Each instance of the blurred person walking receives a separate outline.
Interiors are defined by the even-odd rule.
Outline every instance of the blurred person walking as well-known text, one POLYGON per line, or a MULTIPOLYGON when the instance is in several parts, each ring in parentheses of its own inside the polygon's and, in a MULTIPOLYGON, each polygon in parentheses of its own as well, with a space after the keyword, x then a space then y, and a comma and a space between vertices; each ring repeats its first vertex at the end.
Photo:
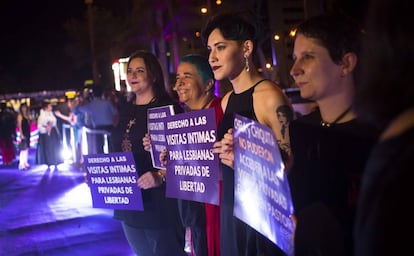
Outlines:
POLYGON ((355 256, 414 255, 413 247, 414 211, 411 204, 413 192, 414 126, 414 89, 412 85, 412 67, 414 67, 414 42, 412 22, 412 2, 408 0, 397 1, 387 0, 377 0, 369 2, 368 15, 365 23, 366 37, 364 41, 361 62, 361 81, 357 84, 356 99, 356 111, 362 119, 374 124, 382 130, 381 136, 371 153, 364 171, 354 230, 355 256))
POLYGON ((73 125, 74 121, 73 106, 73 98, 71 98, 65 97, 65 101, 60 103, 56 106, 55 106, 53 111, 57 119, 57 127, 59 132, 62 136, 63 138, 63 131, 64 133, 63 126, 64 124, 73 125))
POLYGON ((30 168, 30 166, 28 162, 28 158, 30 146, 30 135, 31 117, 30 113, 29 108, 27 105, 22 103, 20 106, 19 111, 17 118, 17 125, 20 135, 20 141, 18 145, 18 148, 20 152, 19 155, 19 164, 18 166, 19 170, 26 170, 30 168))
POLYGON ((14 143, 16 136, 17 121, 16 117, 16 113, 11 109, 7 107, 6 103, 1 103, 0 106, 0 148, 2 155, 2 160, 4 165, 9 165, 13 164, 13 162, 16 156, 15 144, 14 143))
MULTIPOLYGON (((102 130, 106 132, 110 135, 114 127, 117 123, 119 114, 117 109, 111 101, 103 97, 105 92, 101 86, 94 86, 92 99, 85 104, 80 106, 78 110, 84 113, 84 115, 90 117, 90 126, 87 128, 91 128, 95 130, 102 130)), ((94 134, 89 134, 87 139, 88 143, 88 154, 92 154, 95 153, 99 154, 105 152, 104 148, 105 142, 104 134, 100 133, 96 133, 94 134)), ((108 152, 111 152, 112 144, 111 137, 107 135, 108 152)))
POLYGON ((179 217, 178 208, 176 199, 166 197, 165 170, 160 170, 153 167, 150 153, 143 148, 142 140, 147 132, 147 110, 150 108, 174 104, 176 114, 183 111, 173 100, 166 90, 161 67, 157 59, 151 52, 143 51, 137 51, 130 56, 127 65, 127 80, 132 92, 136 95, 134 102, 123 104, 123 108, 120 112, 119 123, 112 132, 114 152, 121 152, 132 151, 135 160, 138 177, 137 185, 141 188, 144 207, 144 211, 114 210, 114 218, 122 222, 124 233, 131 247, 138 256, 186 256, 184 249, 184 229, 179 217))

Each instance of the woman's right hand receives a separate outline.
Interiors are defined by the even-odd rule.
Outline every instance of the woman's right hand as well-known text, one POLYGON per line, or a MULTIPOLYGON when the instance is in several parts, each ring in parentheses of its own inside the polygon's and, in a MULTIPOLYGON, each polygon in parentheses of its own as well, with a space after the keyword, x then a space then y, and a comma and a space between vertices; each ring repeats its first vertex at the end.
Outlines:
POLYGON ((142 139, 143 143, 142 142, 144 149, 145 150, 149 152, 151 151, 151 141, 150 137, 148 133, 146 133, 142 139))

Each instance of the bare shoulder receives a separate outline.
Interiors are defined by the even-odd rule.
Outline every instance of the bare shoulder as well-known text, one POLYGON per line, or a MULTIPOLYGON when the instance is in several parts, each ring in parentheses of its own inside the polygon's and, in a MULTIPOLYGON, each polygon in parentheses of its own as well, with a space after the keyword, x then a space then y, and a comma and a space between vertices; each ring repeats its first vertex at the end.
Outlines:
POLYGON ((261 105, 266 108, 270 107, 273 108, 276 106, 289 104, 289 102, 288 98, 281 88, 276 84, 273 82, 269 80, 265 80, 256 86, 255 90, 253 94, 255 105, 257 102, 259 107, 261 105))
POLYGON ((225 112, 228 102, 230 95, 233 91, 234 90, 231 90, 229 91, 223 96, 221 100, 221 104, 223 112, 225 112))

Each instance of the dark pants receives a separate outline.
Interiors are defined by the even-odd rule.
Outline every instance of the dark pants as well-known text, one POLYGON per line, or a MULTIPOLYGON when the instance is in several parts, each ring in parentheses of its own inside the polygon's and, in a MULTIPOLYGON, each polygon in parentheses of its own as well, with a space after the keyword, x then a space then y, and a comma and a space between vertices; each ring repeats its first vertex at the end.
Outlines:
POLYGON ((128 242, 135 253, 139 256, 187 256, 184 250, 184 246, 180 240, 177 236, 177 231, 174 227, 169 228, 159 229, 150 229, 138 228, 132 227, 122 222, 124 233, 128 242))
POLYGON ((186 200, 178 200, 178 206, 180 215, 182 222, 185 227, 190 227, 191 233, 192 242, 196 256, 207 256, 208 254, 207 229, 206 231, 206 216, 205 205, 204 203, 186 200))

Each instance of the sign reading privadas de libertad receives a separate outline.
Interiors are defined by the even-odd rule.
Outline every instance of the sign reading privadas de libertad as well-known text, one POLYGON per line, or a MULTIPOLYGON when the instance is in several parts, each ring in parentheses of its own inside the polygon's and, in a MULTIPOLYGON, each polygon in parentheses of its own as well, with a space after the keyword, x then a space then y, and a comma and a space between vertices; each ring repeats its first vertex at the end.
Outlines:
POLYGON ((143 206, 141 190, 137 185, 137 175, 135 162, 131 152, 120 152, 116 153, 84 155, 84 163, 87 174, 87 178, 91 193, 93 204, 93 208, 103 208, 129 210, 144 210, 143 206))
POLYGON ((208 203, 218 205, 219 203, 219 167, 218 156, 212 152, 213 144, 217 139, 216 122, 215 113, 213 108, 206 109, 177 114, 166 119, 167 160, 167 188, 166 195, 170 197, 208 203))

